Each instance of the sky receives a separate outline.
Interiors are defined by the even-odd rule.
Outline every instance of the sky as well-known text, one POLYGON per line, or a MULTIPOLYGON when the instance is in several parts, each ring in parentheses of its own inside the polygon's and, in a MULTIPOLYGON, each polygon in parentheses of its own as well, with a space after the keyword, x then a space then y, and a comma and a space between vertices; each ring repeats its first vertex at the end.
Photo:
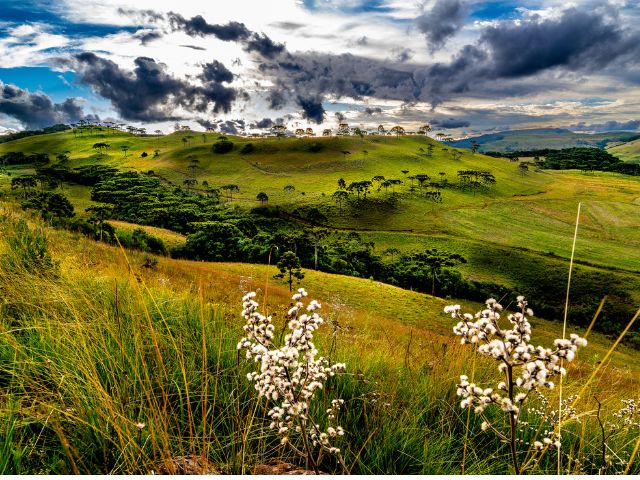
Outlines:
POLYGON ((335 129, 340 122, 365 128, 400 125, 410 130, 428 122, 435 130, 458 136, 527 128, 564 127, 577 131, 640 130, 640 2, 636 0, 408 0, 235 0, 231 1, 99 0, 2 0, 0 18, 0 131, 42 128, 51 124, 106 120, 170 132, 176 123, 199 129, 212 128, 225 133, 253 132, 284 122, 290 128, 335 129))

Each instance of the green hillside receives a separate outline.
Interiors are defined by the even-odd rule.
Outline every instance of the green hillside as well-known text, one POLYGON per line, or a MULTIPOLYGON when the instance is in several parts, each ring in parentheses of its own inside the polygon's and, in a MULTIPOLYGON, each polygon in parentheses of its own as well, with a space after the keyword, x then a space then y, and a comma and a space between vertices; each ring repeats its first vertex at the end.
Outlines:
POLYGON ((621 143, 611 143, 607 148, 608 152, 624 161, 635 163, 640 163, 640 138, 632 141, 621 143))
MULTIPOLYGON (((315 271, 308 251, 300 285, 321 302, 326 323, 314 339, 321 353, 347 365, 347 374, 329 382, 314 407, 321 416, 329 399, 339 394, 347 407, 340 421, 346 433, 340 447, 349 473, 457 473, 463 460, 468 474, 509 472, 507 445, 482 431, 479 418, 465 416, 454 388, 461 374, 472 374, 481 385, 492 385, 496 368, 451 334, 452 319, 442 311, 446 304, 458 303, 475 312, 487 291, 509 300, 516 292, 525 294, 539 317, 532 320, 535 344, 549 344, 562 335, 562 310, 578 202, 582 205, 569 305, 569 332, 585 333, 603 297, 607 296, 594 328, 563 386, 563 398, 578 398, 579 412, 593 412, 593 394, 602 402, 607 422, 638 389, 638 330, 635 324, 607 362, 607 352, 640 305, 640 178, 613 173, 522 170, 518 163, 453 148, 422 137, 269 139, 229 138, 234 148, 224 155, 211 150, 219 135, 187 132, 157 137, 138 137, 120 133, 78 137, 66 132, 21 139, 0 145, 0 153, 49 154, 49 165, 71 173, 81 166, 109 165, 121 172, 147 172, 129 177, 153 180, 163 192, 181 192, 171 199, 202 199, 229 183, 239 186, 237 192, 218 191, 220 201, 205 204, 223 218, 238 218, 249 225, 281 227, 280 235, 307 233, 314 223, 337 229, 326 240, 334 249, 351 241, 359 246, 346 255, 361 255, 373 241, 370 257, 355 258, 361 262, 383 259, 376 268, 393 270, 402 255, 432 249, 459 254, 468 261, 438 273, 439 289, 456 284, 446 300, 395 286, 371 279, 315 271), (378 190, 379 179, 359 201, 353 191, 341 208, 332 198, 341 177, 347 184, 381 177, 400 181, 378 190), (459 172, 489 171, 496 182, 463 189, 459 172), (110 144, 103 154, 93 147, 97 142, 110 144), (269 197, 263 206, 256 196, 262 191, 269 197), (426 195, 438 189, 442 203, 426 195), (487 450, 495 452, 493 460, 485 460, 487 450)), ((0 182, 3 197, 0 209, 0 290, 7 303, 0 304, 0 376, 6 400, 0 411, 10 448, 1 454, 0 471, 23 473, 182 473, 183 459, 206 458, 214 472, 247 473, 273 461, 299 463, 268 428, 267 410, 246 375, 252 367, 238 356, 236 346, 242 331, 238 302, 244 291, 255 290, 278 331, 283 331, 291 294, 285 282, 273 278, 281 251, 257 264, 180 260, 143 252, 133 238, 159 239, 175 254, 201 230, 171 231, 151 223, 142 227, 149 237, 136 233, 147 217, 108 219, 126 250, 96 240, 95 219, 89 232, 50 218, 47 223, 17 206, 52 191, 70 198, 78 218, 89 218, 84 209, 94 204, 91 186, 65 181, 60 185, 10 189, 12 180, 41 171, 39 164, 3 166, 0 182), (26 218, 34 230, 24 231, 19 218, 26 218), (33 238, 47 237, 45 248, 33 238)), ((588 415, 582 425, 574 422, 563 426, 564 456, 580 451, 580 472, 595 472, 600 461, 598 424, 588 415)), ((607 444, 628 461, 636 438, 632 430, 622 429, 607 444)), ((147 190, 137 187, 120 192, 117 202, 153 203, 147 190)), ((542 456, 532 472, 555 472, 555 453, 542 456)), ((549 411, 557 405, 556 389, 545 399, 532 399, 530 404, 549 411)), ((263 231, 249 235, 235 229, 243 242, 258 249, 263 231)), ((322 471, 342 471, 326 456, 321 463, 322 471)), ((547 425, 532 409, 525 418, 532 424, 547 425)), ((224 238, 214 238, 202 248, 220 249, 224 238)), ((500 408, 488 417, 502 423, 500 408)), ((536 435, 522 433, 530 444, 536 435)))
MULTIPOLYGON (((241 188, 229 204, 250 208, 259 205, 256 196, 261 190, 269 195, 269 205, 281 205, 291 210, 310 205, 319 205, 328 217, 330 226, 367 231, 394 232, 426 236, 448 236, 492 244, 512 246, 568 257, 578 201, 583 203, 583 215, 578 247, 578 260, 636 271, 640 271, 639 239, 633 233, 640 225, 640 179, 616 174, 544 171, 519 174, 517 164, 462 150, 459 160, 452 159, 452 148, 421 137, 384 138, 250 139, 232 138, 235 150, 226 154, 213 154, 210 148, 218 135, 193 133, 188 147, 180 140, 186 136, 180 133, 161 137, 135 137, 125 134, 76 138, 68 132, 29 138, 0 145, 0 154, 11 151, 56 153, 70 150, 69 167, 96 164, 110 165, 123 170, 153 171, 167 182, 179 185, 193 174, 188 168, 192 158, 197 159, 196 180, 218 187, 232 182, 241 188), (405 183, 394 188, 401 194, 400 205, 386 209, 374 208, 357 212, 357 216, 339 215, 338 206, 330 199, 340 177, 348 182, 369 179, 377 175, 399 179, 405 183), (410 183, 406 176, 424 173, 439 181, 441 175, 453 182, 458 171, 467 169, 490 170, 497 181, 488 191, 474 193, 445 189, 441 205, 407 194, 410 183), (111 148, 102 156, 90 147, 98 141, 108 142, 111 148), (429 142, 435 145, 432 158, 420 153, 429 142), (256 147, 251 154, 239 153, 248 142, 256 147), (121 146, 129 146, 126 158, 120 150, 121 146), (295 191, 284 191, 286 185, 294 185, 295 191), (160 151, 159 157, 152 158, 155 149, 160 151), (141 158, 143 151, 150 155, 141 158)), ((79 205, 90 205, 89 189, 77 186, 66 192, 79 205)), ((371 200, 386 198, 385 190, 368 195, 371 200)), ((11 177, 1 176, 6 185, 11 177)), ((22 170, 14 166, 15 175, 22 170)))
MULTIPOLYGON (((493 284, 530 295, 547 295, 552 292, 559 307, 567 275, 578 203, 582 204, 575 258, 578 267, 574 295, 586 295, 589 299, 580 315, 584 320, 592 316, 602 296, 609 294, 621 320, 640 298, 640 178, 613 173, 565 171, 522 171, 517 163, 453 148, 424 137, 242 138, 232 136, 233 150, 222 155, 211 150, 220 135, 181 131, 167 136, 134 136, 118 132, 75 136, 71 131, 26 138, 0 145, 0 152, 49 153, 54 165, 61 165, 54 157, 61 152, 70 152, 62 164, 69 169, 90 165, 109 165, 123 171, 151 172, 168 188, 185 187, 184 180, 195 180, 191 193, 205 195, 208 188, 236 184, 240 191, 230 194, 220 190, 222 212, 246 212, 262 204, 255 197, 262 191, 269 197, 264 207, 280 207, 277 216, 300 227, 316 223, 345 232, 359 231, 364 241, 374 241, 374 253, 383 257, 388 248, 406 252, 433 248, 462 255, 468 262, 457 267, 466 279, 493 284), (379 189, 375 180, 368 195, 357 202, 355 191, 342 207, 331 198, 341 178, 348 184, 380 176, 402 182, 379 189), (490 171, 496 183, 479 188, 459 189, 459 171, 490 171), (441 194, 442 203, 432 201, 425 193, 436 188, 441 194), (102 154, 92 146, 99 142, 110 144, 102 154), (429 175, 422 188, 413 176, 429 175), (315 208, 323 218, 309 220, 310 211, 315 208)), ((90 187, 65 182, 61 191, 70 198, 80 216, 92 204, 90 187)), ((6 175, 0 175, 0 183, 8 193, 12 177, 35 172, 32 165, 6 167, 6 175)), ((180 244, 181 238, 166 236, 168 246, 180 244)))
MULTIPOLYGON (((259 465, 276 462, 301 462, 299 458, 279 446, 279 438, 268 428, 267 407, 246 377, 253 366, 237 355, 236 343, 243 334, 239 308, 244 289, 258 291, 278 330, 290 305, 290 293, 284 283, 272 279, 274 266, 197 262, 160 258, 153 268, 145 267, 147 255, 110 246, 28 219, 32 234, 20 229, 21 211, 0 204, 0 289, 5 297, 0 309, 0 375, 3 401, 0 407, 0 420, 7 443, 1 452, 0 473, 95 473, 203 473, 196 459, 205 458, 208 472, 250 473, 259 465), (45 234, 49 268, 30 263, 40 257, 29 251, 26 239, 45 234)), ((496 377, 493 361, 477 356, 451 333, 452 319, 441 310, 450 302, 368 280, 309 271, 303 283, 312 298, 320 300, 325 323, 313 339, 321 352, 346 365, 347 373, 332 380, 319 394, 310 414, 321 415, 330 399, 338 397, 346 401, 338 420, 346 433, 340 444, 348 471, 355 474, 454 474, 464 460, 469 473, 501 473, 509 470, 506 444, 482 432, 479 421, 467 419, 454 392, 460 373, 474 374, 477 381, 490 386, 496 377), (491 463, 481 454, 489 448, 496 453, 491 463)), ((592 409, 592 393, 603 403, 606 421, 616 422, 621 398, 632 398, 639 385, 637 351, 619 346, 604 370, 590 378, 605 358, 612 340, 591 332, 588 346, 571 365, 563 390, 582 411, 592 409)), ((587 416, 588 422, 563 426, 564 456, 578 448, 583 462, 577 472, 593 472, 599 464, 597 423, 587 416)), ((532 318, 535 341, 546 345, 562 334, 560 324, 532 318)), ((609 439, 607 445, 628 460, 633 444, 633 431, 625 429, 609 439)), ((541 456, 532 473, 554 472, 555 453, 541 456)), ((558 398, 552 390, 544 400, 530 399, 535 408, 554 409, 558 398)), ((323 457, 322 471, 337 471, 330 458, 323 457)), ((502 413, 497 409, 486 414, 498 423, 502 413)), ((536 414, 528 413, 527 422, 541 422, 536 414)), ((522 436, 530 442, 536 436, 527 430, 522 436)))
POLYGON ((453 146, 461 148, 470 148, 473 142, 478 143, 480 151, 491 152, 505 152, 544 149, 558 149, 589 146, 603 148, 610 142, 625 142, 638 137, 639 133, 629 132, 610 132, 594 134, 578 133, 559 128, 548 128, 544 129, 537 129, 506 131, 474 137, 452 143, 453 146))

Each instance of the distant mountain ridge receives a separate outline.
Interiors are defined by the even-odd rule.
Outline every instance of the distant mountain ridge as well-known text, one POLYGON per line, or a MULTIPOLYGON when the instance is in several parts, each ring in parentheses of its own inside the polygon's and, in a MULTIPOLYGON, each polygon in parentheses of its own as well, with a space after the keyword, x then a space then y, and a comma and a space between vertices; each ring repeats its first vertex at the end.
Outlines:
POLYGON ((589 147, 604 148, 609 142, 628 142, 640 137, 640 132, 610 132, 593 134, 583 133, 577 133, 564 128, 541 128, 539 129, 511 130, 482 135, 453 142, 452 146, 460 148, 471 148, 472 142, 477 142, 480 151, 485 152, 493 151, 500 152, 509 152, 521 150, 531 150, 547 148, 554 149, 577 147, 589 147))

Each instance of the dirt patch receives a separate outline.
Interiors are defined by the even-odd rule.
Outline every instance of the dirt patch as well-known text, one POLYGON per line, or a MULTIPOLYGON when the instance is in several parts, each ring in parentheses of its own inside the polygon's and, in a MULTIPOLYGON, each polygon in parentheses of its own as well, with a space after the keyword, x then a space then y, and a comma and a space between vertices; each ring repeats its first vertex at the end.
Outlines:
POLYGON ((157 466, 155 470, 155 474, 166 475, 220 475, 224 473, 208 461, 205 457, 192 455, 193 456, 182 456, 167 460, 163 463, 157 466))
MULTIPOLYGON (((315 474, 313 470, 309 470, 287 463, 276 463, 274 464, 269 464, 259 465, 254 468, 252 474, 255 475, 313 475, 315 474)), ((320 472, 321 475, 328 475, 324 472, 320 472)))

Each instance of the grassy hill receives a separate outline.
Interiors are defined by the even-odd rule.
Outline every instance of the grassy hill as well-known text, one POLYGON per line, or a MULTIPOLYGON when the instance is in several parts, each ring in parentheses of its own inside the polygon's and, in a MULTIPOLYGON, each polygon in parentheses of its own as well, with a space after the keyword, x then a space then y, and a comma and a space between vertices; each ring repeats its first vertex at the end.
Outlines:
MULTIPOLYGON (((607 173, 584 174, 566 171, 529 172, 526 176, 519 175, 517 164, 461 150, 460 160, 452 160, 450 147, 419 137, 386 138, 250 139, 231 138, 236 144, 232 152, 223 155, 213 154, 210 148, 218 135, 194 133, 187 147, 181 140, 186 134, 176 134, 160 137, 135 137, 125 134, 76 138, 68 132, 21 139, 0 146, 0 153, 12 151, 57 153, 70 150, 69 167, 93 164, 111 165, 123 170, 153 171, 167 182, 179 185, 193 174, 188 168, 192 159, 199 160, 195 175, 200 184, 206 180, 212 187, 235 183, 241 190, 226 204, 249 208, 260 205, 255 196, 263 190, 269 197, 269 205, 280 205, 292 211, 315 204, 326 214, 332 227, 405 235, 415 244, 422 237, 427 244, 432 237, 447 237, 503 246, 517 247, 568 258, 578 202, 583 202, 583 213, 577 253, 577 260, 640 272, 640 241, 634 233, 640 225, 640 182, 637 178, 607 173), (371 208, 339 215, 338 206, 330 199, 340 177, 350 181, 369 179, 376 175, 403 180, 405 184, 394 187, 401 196, 400 205, 371 208), (425 173, 435 180, 446 178, 453 182, 457 180, 457 171, 467 169, 490 170, 498 182, 487 191, 473 194, 456 190, 443 190, 443 204, 437 204, 406 192, 411 183, 407 176, 425 173), (100 140, 112 145, 105 155, 100 155, 90 147, 100 140), (430 158, 420 152, 429 142, 435 146, 430 158), (249 154, 239 153, 248 142, 256 148, 249 154), (120 149, 123 145, 129 147, 126 158, 120 149), (284 191, 286 185, 293 185, 296 191, 284 191), (155 149, 160 151, 159 157, 152 158, 155 149), (141 158, 143 151, 150 155, 141 158)), ((70 186, 64 191, 80 209, 91 204, 88 187, 70 186)), ((385 191, 374 192, 368 198, 385 199, 385 191)), ((33 170, 14 168, 13 175, 33 170)), ((11 178, 2 174, 0 181, 6 185, 11 178)))
POLYGON ((618 142, 610 143, 607 147, 608 152, 624 161, 635 163, 640 163, 640 139, 621 143, 618 142))
POLYGON ((632 132, 611 132, 594 134, 578 133, 559 128, 548 128, 542 129, 514 130, 482 135, 451 143, 454 147, 463 148, 471 148, 471 144, 474 140, 480 147, 480 151, 491 152, 506 152, 522 150, 549 149, 558 149, 589 146, 603 148, 610 142, 626 142, 633 138, 638 138, 639 134, 632 132))
MULTIPOLYGON (((301 463, 280 442, 267 423, 268 403, 258 400, 246 374, 252 367, 237 357, 236 342, 243 335, 239 301, 245 290, 256 290, 279 331, 290 306, 289 291, 283 283, 272 279, 274 266, 197 262, 160 258, 154 268, 144 268, 146 254, 118 249, 73 233, 48 228, 32 217, 33 233, 25 236, 17 226, 22 213, 5 204, 0 207, 0 290, 4 299, 0 307, 0 390, 0 423, 5 441, 0 448, 0 473, 180 473, 184 459, 203 459, 215 472, 248 473, 261 464, 282 461, 301 463), (33 269, 34 254, 25 238, 45 233, 47 252, 58 267, 52 271, 33 269)), ((346 403, 339 420, 346 433, 341 445, 348 470, 361 473, 459 473, 462 461, 468 474, 509 472, 507 446, 482 430, 475 414, 469 421, 457 401, 454 388, 460 374, 466 373, 488 386, 496 376, 490 361, 474 355, 473 347, 461 345, 451 332, 452 319, 441 310, 449 302, 364 279, 307 271, 303 285, 321 304, 326 324, 318 331, 317 344, 322 353, 347 364, 347 374, 330 383, 315 407, 323 411, 329 399, 339 395, 346 403)), ((591 332, 588 347, 580 352, 564 385, 565 399, 580 393, 579 411, 594 409, 593 394, 603 403, 606 420, 622 406, 620 399, 634 396, 640 381, 636 351, 619 346, 604 367, 598 367, 613 342, 591 332), (589 376, 596 367, 601 371, 592 381, 589 376)), ((597 420, 588 415, 563 427, 563 462, 571 473, 594 472, 600 459, 597 420)), ((547 344, 562 334, 559 324, 533 318, 535 343, 547 344)), ((635 440, 632 430, 612 435, 608 445, 627 463, 635 440)), ((534 473, 555 472, 555 453, 548 453, 533 469, 534 473)), ((552 408, 558 397, 552 392, 545 401, 532 400, 537 408, 552 408)), ((337 471, 329 457, 322 461, 322 470, 337 471)), ((499 408, 488 416, 499 423, 499 408)), ((531 442, 533 431, 522 433, 531 442)), ((538 422, 533 411, 526 418, 538 422)))
MULTIPOLYGON (((75 137, 71 131, 20 139, 0 146, 0 156, 3 152, 48 153, 71 152, 65 164, 70 168, 93 164, 109 165, 125 171, 153 171, 167 186, 182 186, 185 179, 195 178, 199 182, 194 191, 204 193, 203 182, 215 187, 236 183, 241 191, 222 199, 223 209, 247 211, 260 205, 255 196, 262 191, 269 196, 268 206, 281 208, 291 218, 303 218, 310 207, 316 207, 328 219, 322 224, 344 231, 358 231, 364 239, 375 242, 375 252, 381 255, 391 247, 404 252, 429 248, 462 254, 469 262, 458 267, 467 279, 496 283, 532 295, 542 291, 557 291, 558 303, 565 286, 578 203, 582 203, 575 259, 578 266, 574 295, 586 290, 593 298, 582 316, 591 318, 601 297, 608 294, 631 307, 640 302, 640 238, 636 235, 640 225, 640 178, 611 173, 584 173, 569 171, 520 172, 516 163, 447 146, 423 137, 356 137, 268 139, 229 138, 235 144, 231 153, 215 154, 211 150, 219 135, 181 132, 159 137, 142 137, 119 133, 95 134, 75 137), (451 188, 442 189, 442 204, 426 199, 409 176, 428 173, 432 180, 456 182, 460 170, 487 170, 493 173, 497 184, 474 192, 451 188), (342 213, 331 197, 341 177, 349 182, 372 179, 376 174, 405 183, 370 193, 367 202, 345 204, 342 213), (101 141, 111 146, 102 154, 91 147, 101 141)), ((89 187, 65 183, 63 190, 80 214, 92 204, 89 187)), ((8 167, 9 175, 0 175, 0 184, 6 192, 12 176, 33 172, 32 166, 8 167)), ((183 242, 182 236, 145 227, 149 232, 162 237, 169 246, 183 242)), ((116 228, 133 229, 135 225, 119 224, 116 228)))

